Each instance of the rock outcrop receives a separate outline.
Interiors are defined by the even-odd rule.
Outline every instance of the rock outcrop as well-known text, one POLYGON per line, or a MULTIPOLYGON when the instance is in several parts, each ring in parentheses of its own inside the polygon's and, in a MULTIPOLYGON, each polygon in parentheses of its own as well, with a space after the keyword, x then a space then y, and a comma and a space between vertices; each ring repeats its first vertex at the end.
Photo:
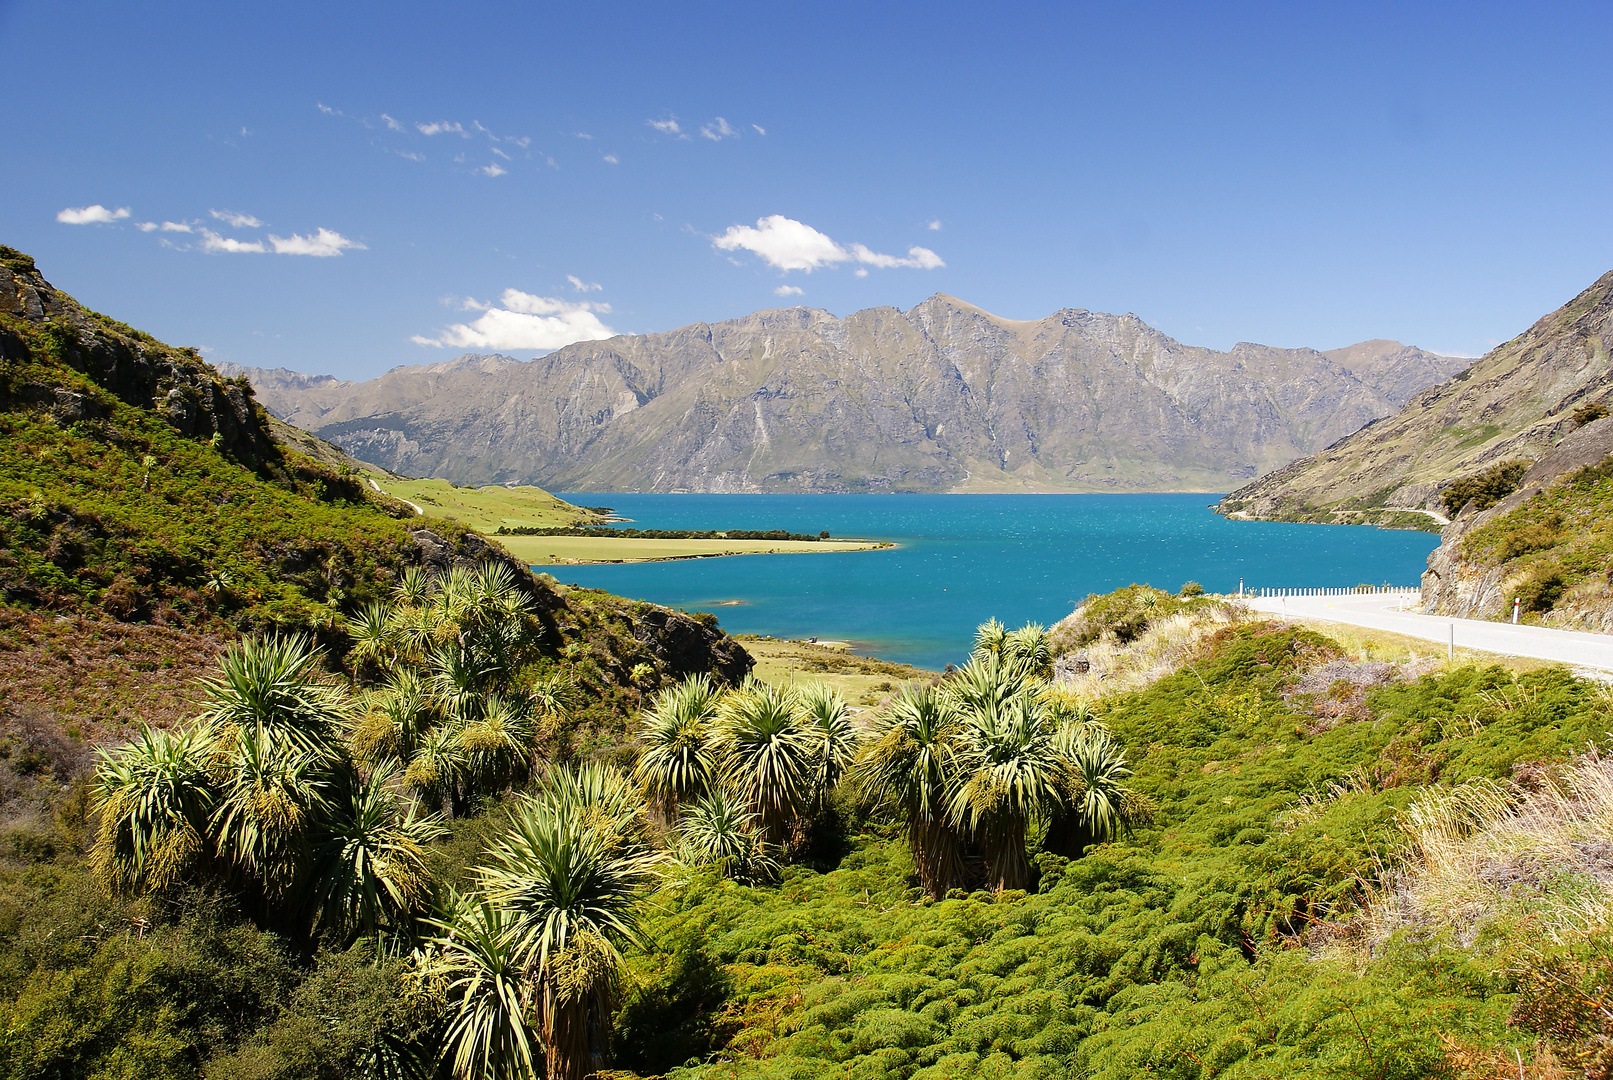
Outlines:
MULTIPOLYGON (((254 402, 249 381, 223 378, 192 350, 172 348, 141 332, 89 312, 45 281, 30 257, 0 245, 0 313, 55 329, 60 359, 129 405, 154 410, 185 437, 219 441, 222 451, 257 468, 280 455, 268 429, 269 419, 254 402)), ((68 388, 30 379, 25 369, 19 377, 0 380, 0 395, 20 404, 49 404, 63 425, 100 418, 101 412, 92 398, 68 388)), ((19 336, 0 325, 0 361, 23 360, 29 351, 19 336)))
POLYGON ((724 322, 576 344, 529 363, 488 355, 395 370, 362 384, 278 371, 247 371, 262 401, 278 416, 388 470, 470 483, 533 483, 550 490, 751 492, 1226 490, 1398 409, 1407 394, 1449 376, 1467 363, 1389 342, 1369 342, 1332 353, 1241 344, 1227 352, 1182 345, 1132 316, 1068 309, 1036 321, 1006 320, 941 294, 908 311, 875 307, 841 318, 806 307, 767 311, 724 322))

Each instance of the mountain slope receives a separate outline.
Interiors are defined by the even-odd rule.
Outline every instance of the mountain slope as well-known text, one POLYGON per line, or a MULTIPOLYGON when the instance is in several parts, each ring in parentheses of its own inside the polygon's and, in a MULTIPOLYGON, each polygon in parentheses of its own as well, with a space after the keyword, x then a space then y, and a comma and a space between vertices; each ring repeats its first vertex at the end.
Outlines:
POLYGON ((906 311, 874 307, 843 318, 804 308, 765 311, 725 322, 572 345, 531 363, 475 355, 444 364, 400 368, 360 384, 279 371, 246 371, 267 407, 283 418, 394 472, 445 477, 462 483, 525 482, 554 490, 737 491, 1224 490, 1394 411, 1411 391, 1449 376, 1466 363, 1388 342, 1364 343, 1333 355, 1241 343, 1228 353, 1182 345, 1136 318, 1069 309, 1037 321, 1009 321, 942 294, 906 311))
POLYGON ((1401 508, 1436 510, 1440 492, 1453 481, 1509 459, 1537 460, 1577 425, 1571 414, 1579 406, 1613 399, 1610 346, 1613 342, 1613 272, 1609 272, 1568 303, 1447 382, 1420 392, 1398 413, 1231 493, 1221 504, 1222 511, 1253 517, 1308 521, 1355 520, 1354 512, 1401 508))

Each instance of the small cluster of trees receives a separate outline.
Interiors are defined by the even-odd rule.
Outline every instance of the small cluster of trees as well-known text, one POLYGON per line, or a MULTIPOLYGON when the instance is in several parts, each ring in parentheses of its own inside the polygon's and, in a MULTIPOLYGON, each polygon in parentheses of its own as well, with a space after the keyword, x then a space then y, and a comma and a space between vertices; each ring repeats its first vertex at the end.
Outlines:
POLYGON ((457 567, 437 579, 414 567, 401 577, 392 603, 369 606, 348 623, 352 646, 348 658, 360 681, 369 684, 352 737, 353 755, 372 768, 399 767, 404 785, 426 805, 462 815, 479 799, 527 779, 546 723, 565 709, 565 685, 556 678, 532 678, 528 672, 543 632, 528 598, 505 565, 489 562, 476 569, 457 567))
POLYGON ((221 657, 219 675, 204 682, 205 708, 195 725, 171 731, 144 730, 128 745, 103 756, 95 782, 100 826, 93 859, 106 882, 129 893, 162 890, 182 883, 228 887, 263 921, 307 938, 320 933, 340 943, 401 926, 430 900, 431 884, 424 848, 442 832, 441 820, 402 795, 396 767, 366 767, 351 752, 343 735, 353 713, 347 696, 318 677, 319 655, 303 636, 243 641, 221 657))
POLYGON ((637 940, 639 908, 669 863, 712 867, 743 882, 771 880, 783 855, 806 844, 842 783, 903 818, 923 887, 937 899, 959 885, 1023 888, 1029 881, 1028 841, 1040 831, 1045 848, 1072 856, 1148 815, 1147 802, 1125 788, 1125 758, 1098 721, 1051 688, 1047 632, 1034 624, 1010 633, 994 621, 981 626, 970 662, 935 686, 909 686, 861 729, 840 694, 824 686, 780 687, 754 681, 726 689, 699 675, 660 693, 643 716, 632 775, 604 765, 536 767, 542 720, 562 709, 557 686, 525 677, 539 630, 528 601, 502 567, 405 576, 392 603, 368 609, 352 622, 356 693, 330 681, 310 640, 296 636, 244 641, 224 654, 196 724, 167 732, 144 730, 131 744, 103 755, 95 790, 100 823, 94 863, 111 887, 136 893, 194 884, 233 891, 261 921, 307 940, 347 944, 368 933, 394 954, 414 954, 412 984, 432 1022, 425 1041, 389 1046, 388 1070, 419 1076, 441 1064, 465 1080, 504 1076, 578 1080, 604 1066, 625 948, 637 940), (445 832, 446 816, 513 787, 505 822, 463 891, 442 891, 429 873, 428 846, 445 832))
POLYGON ((740 880, 759 881, 771 877, 780 851, 807 841, 810 822, 819 816, 858 752, 858 736, 844 698, 836 690, 816 684, 799 688, 775 686, 753 680, 736 689, 722 692, 703 676, 697 676, 659 694, 643 719, 634 776, 662 821, 677 825, 672 843, 682 862, 714 866, 740 880))
POLYGON ((923 888, 935 899, 971 881, 971 855, 983 861, 985 882, 995 889, 1020 889, 1030 884, 1027 839, 1040 828, 1044 849, 1070 857, 1148 818, 1153 810, 1147 799, 1124 785, 1129 773, 1122 750, 1087 708, 1049 685, 1052 669, 1047 631, 1034 623, 1010 632, 994 619, 979 628, 970 662, 937 686, 907 686, 877 718, 867 746, 852 770, 866 797, 883 804, 907 822, 908 840, 923 888))

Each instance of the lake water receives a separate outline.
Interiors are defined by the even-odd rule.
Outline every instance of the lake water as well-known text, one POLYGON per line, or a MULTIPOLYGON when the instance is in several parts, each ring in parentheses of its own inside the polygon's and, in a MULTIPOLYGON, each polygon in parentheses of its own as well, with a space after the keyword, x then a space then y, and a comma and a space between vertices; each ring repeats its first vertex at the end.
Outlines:
POLYGON ((640 529, 772 529, 893 540, 897 549, 865 552, 738 556, 637 564, 545 567, 559 579, 669 606, 714 611, 729 632, 849 640, 861 651, 934 669, 966 657, 976 625, 994 615, 1012 627, 1031 620, 1052 625, 1087 595, 1139 582, 1173 590, 1193 579, 1212 592, 1236 591, 1241 577, 1249 587, 1319 587, 1370 584, 1416 585, 1437 535, 1363 527, 1229 521, 1208 509, 1215 495, 681 495, 568 493, 568 502, 613 508, 640 529))

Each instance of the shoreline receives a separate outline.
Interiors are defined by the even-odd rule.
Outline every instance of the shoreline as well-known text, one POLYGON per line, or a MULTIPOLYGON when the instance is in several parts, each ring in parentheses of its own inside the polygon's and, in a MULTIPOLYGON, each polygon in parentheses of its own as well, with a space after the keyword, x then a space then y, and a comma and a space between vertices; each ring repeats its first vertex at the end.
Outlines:
POLYGON ((746 555, 836 554, 895 549, 898 545, 891 541, 849 538, 825 540, 781 541, 757 540, 675 540, 613 537, 533 536, 505 536, 489 537, 527 565, 537 567, 548 566, 611 565, 679 561, 746 555))

